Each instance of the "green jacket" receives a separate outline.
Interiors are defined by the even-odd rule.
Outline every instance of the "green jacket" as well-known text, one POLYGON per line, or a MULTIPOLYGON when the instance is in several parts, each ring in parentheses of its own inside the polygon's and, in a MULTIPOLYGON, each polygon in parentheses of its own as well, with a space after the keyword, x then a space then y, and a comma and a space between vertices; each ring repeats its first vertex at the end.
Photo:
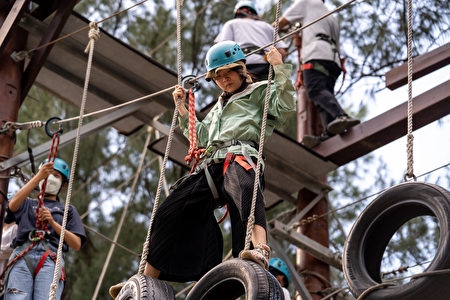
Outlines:
MULTIPOLYGON (((261 81, 259 82, 250 84, 245 90, 232 96, 223 108, 221 98, 220 98, 202 122, 196 120, 197 142, 199 148, 205 148, 217 142, 225 142, 235 139, 242 141, 251 141, 259 144, 264 104, 266 93, 267 81, 261 81)), ((266 126, 265 142, 273 132, 274 128, 284 123, 288 116, 292 116, 296 109, 295 98, 295 89, 290 78, 293 66, 286 64, 274 66, 275 77, 271 86, 268 115, 266 126)), ((217 151, 212 158, 225 158, 227 152, 242 155, 241 147, 245 147, 249 155, 257 157, 258 151, 249 145, 245 144, 228 147, 227 151, 217 151)), ((185 136, 189 139, 188 114, 179 117, 180 128, 182 129, 185 136)))

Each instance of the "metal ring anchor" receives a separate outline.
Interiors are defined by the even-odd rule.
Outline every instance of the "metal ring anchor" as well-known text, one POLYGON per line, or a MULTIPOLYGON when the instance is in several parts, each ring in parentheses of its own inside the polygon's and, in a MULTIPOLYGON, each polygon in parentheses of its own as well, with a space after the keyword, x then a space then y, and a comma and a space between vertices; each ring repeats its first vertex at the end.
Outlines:
POLYGON ((47 135, 51 138, 53 138, 54 134, 57 133, 59 137, 63 132, 63 127, 61 123, 59 123, 59 127, 58 131, 54 132, 53 133, 50 129, 50 126, 55 122, 61 120, 61 118, 57 117, 53 117, 49 119, 48 119, 45 124, 45 131, 47 135))
POLYGON ((184 77, 183 77, 181 82, 181 86, 185 89, 188 90, 191 88, 193 89, 193 93, 194 92, 198 91, 201 87, 197 80, 195 75, 188 75, 184 77))

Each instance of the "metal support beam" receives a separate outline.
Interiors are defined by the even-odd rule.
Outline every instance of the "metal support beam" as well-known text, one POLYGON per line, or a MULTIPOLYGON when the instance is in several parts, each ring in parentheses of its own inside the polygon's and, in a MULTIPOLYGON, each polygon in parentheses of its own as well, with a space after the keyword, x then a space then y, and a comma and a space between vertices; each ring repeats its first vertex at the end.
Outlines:
POLYGON ((15 31, 15 28, 21 17, 30 0, 17 0, 12 7, 7 16, 5 20, 0 28, 0 54, 2 53, 7 44, 9 39, 15 31))
POLYGON ((287 264, 289 271, 291 275, 291 279, 302 300, 313 300, 313 299, 303 282, 295 267, 291 262, 288 257, 284 252, 279 242, 268 232, 268 237, 269 243, 273 250, 276 252, 277 256, 281 258, 287 264))
MULTIPOLYGON (((372 119, 353 127, 349 132, 344 135, 337 135, 323 142, 318 146, 314 148, 317 153, 339 165, 343 165, 391 142, 406 134, 407 128, 407 102, 406 102, 372 119)), ((437 86, 432 89, 413 98, 413 124, 414 130, 418 129, 449 114, 450 114, 450 80, 437 86)))
POLYGON ((307 252, 314 257, 333 267, 337 269, 342 270, 341 257, 322 245, 304 235, 299 233, 294 230, 289 230, 286 225, 280 222, 275 220, 271 229, 270 228, 270 233, 286 240, 293 244, 299 248, 307 252))
POLYGON ((324 194, 323 193, 319 193, 314 199, 308 203, 308 205, 301 210, 295 217, 291 219, 289 223, 285 226, 287 226, 287 228, 292 228, 293 225, 302 219, 303 219, 306 214, 324 197, 324 194))
MULTIPOLYGON (((414 58, 413 61, 413 79, 417 79, 430 73, 449 64, 450 64, 450 42, 440 47, 429 52, 414 58)), ((404 85, 407 84, 407 63, 405 63, 400 66, 393 69, 386 73, 386 87, 392 90, 404 85)))
MULTIPOLYGON (((87 124, 82 126, 81 133, 82 137, 90 135, 106 127, 111 125, 119 120, 132 114, 148 103, 142 102, 136 102, 136 103, 123 107, 87 124)), ((0 172, 15 166, 22 167, 28 163, 29 156, 28 152, 24 152, 10 159, 0 163, 0 172)), ((59 148, 64 147, 75 141, 77 129, 75 129, 61 136, 59 148)), ((51 145, 51 141, 44 143, 33 149, 33 153, 36 159, 37 158, 47 155, 51 145)))
MULTIPOLYGON (((39 45, 43 45, 53 40, 58 37, 72 11, 73 8, 78 1, 79 0, 67 0, 65 1, 60 1, 59 6, 52 20, 47 28, 47 31, 44 35, 39 45)), ((21 97, 21 102, 23 102, 35 80, 41 68, 45 62, 50 52, 54 45, 50 45, 46 47, 38 50, 34 53, 32 58, 24 74, 22 92, 21 97)))

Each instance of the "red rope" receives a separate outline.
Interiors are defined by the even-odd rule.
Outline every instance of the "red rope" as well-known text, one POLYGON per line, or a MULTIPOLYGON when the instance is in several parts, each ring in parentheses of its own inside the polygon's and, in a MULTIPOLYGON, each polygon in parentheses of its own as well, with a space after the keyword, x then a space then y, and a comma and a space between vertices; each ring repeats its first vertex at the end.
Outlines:
MULTIPOLYGON (((38 217, 40 211, 43 206, 44 208, 44 198, 46 187, 47 182, 47 178, 45 178, 41 190, 37 197, 38 199, 38 204, 35 210, 36 220, 36 228, 39 230, 44 230, 45 232, 49 232, 48 228, 47 227, 47 222, 41 222, 38 217)), ((47 161, 50 162, 54 162, 56 157, 60 140, 59 134, 55 133, 52 139, 52 142, 50 150, 47 161)))
POLYGON ((189 91, 189 99, 188 103, 189 109, 189 137, 190 145, 189 149, 188 154, 185 158, 186 164, 190 165, 192 161, 193 163, 190 173, 191 174, 195 168, 200 159, 201 155, 207 150, 205 149, 198 149, 197 146, 196 124, 195 107, 195 97, 192 87, 189 91))

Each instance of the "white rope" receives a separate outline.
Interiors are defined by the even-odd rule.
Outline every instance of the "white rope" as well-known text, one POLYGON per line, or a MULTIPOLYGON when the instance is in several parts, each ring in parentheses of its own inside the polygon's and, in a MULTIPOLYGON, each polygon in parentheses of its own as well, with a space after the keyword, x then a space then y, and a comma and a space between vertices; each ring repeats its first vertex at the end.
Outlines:
POLYGON ((413 133, 413 110, 412 87, 412 74, 413 72, 412 67, 413 67, 412 54, 412 0, 408 0, 408 9, 407 32, 407 61, 408 97, 407 120, 407 170, 404 176, 405 182, 408 178, 412 178, 415 182, 417 179, 413 171, 413 133))
MULTIPOLYGON (((149 226, 146 239, 143 246, 143 250, 141 260, 139 266, 138 274, 142 274, 145 269, 147 256, 149 251, 151 230, 156 212, 158 207, 163 181, 165 177, 165 170, 170 151, 173 138, 173 135, 176 124, 178 113, 178 109, 181 101, 176 101, 176 103, 172 120, 167 143, 163 161, 161 168, 161 172, 159 180, 156 194, 149 226)), ((181 51, 181 11, 182 1, 180 0, 176 0, 177 16, 177 50, 178 84, 181 84, 182 77, 181 62, 182 64, 181 51)))
MULTIPOLYGON (((273 70, 273 66, 270 64, 264 106, 259 145, 258 153, 257 168, 256 166, 255 176, 251 209, 247 224, 247 229, 245 242, 245 246, 244 250, 249 250, 250 248, 251 239, 255 221, 255 212, 256 202, 258 190, 260 183, 260 172, 262 159, 262 155, 264 146, 265 138, 266 126, 269 103, 271 87, 272 76, 273 70)), ((273 44, 274 46, 278 35, 279 27, 279 16, 281 8, 281 0, 278 0, 276 12, 275 27, 273 37, 273 44)))
POLYGON ((54 300, 56 299, 56 293, 60 277, 61 267, 62 250, 64 242, 64 238, 71 196, 72 189, 78 154, 81 131, 83 121, 85 106, 87 99, 87 94, 91 71, 95 45, 95 41, 99 38, 98 27, 96 23, 90 23, 90 27, 91 29, 89 33, 90 42, 89 51, 85 80, 80 110, 80 115, 78 123, 77 131, 72 162, 72 165, 69 180, 68 190, 65 203, 65 207, 58 249, 57 252, 57 258, 54 272, 53 281, 50 287, 49 299, 54 300), (92 33, 97 30, 97 34, 92 33))
POLYGON ((125 220, 129 205, 131 202, 137 183, 140 174, 143 166, 150 141, 152 131, 152 127, 148 127, 147 130, 148 134, 142 151, 141 158, 139 163, 138 168, 135 173, 135 175, 127 202, 122 212, 121 217, 114 236, 113 240, 114 242, 111 246, 108 253, 99 278, 93 295, 92 300, 97 299, 98 294, 111 259, 113 253, 115 249, 115 243, 117 243, 121 230, 125 220))

